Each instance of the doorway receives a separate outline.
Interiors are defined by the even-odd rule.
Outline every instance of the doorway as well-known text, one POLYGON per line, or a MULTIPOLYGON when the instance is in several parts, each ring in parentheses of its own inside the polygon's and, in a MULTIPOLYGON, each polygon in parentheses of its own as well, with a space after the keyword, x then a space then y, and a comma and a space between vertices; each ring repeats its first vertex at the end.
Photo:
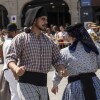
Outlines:
POLYGON ((48 14, 48 23, 49 27, 51 24, 59 26, 62 25, 71 24, 71 16, 69 12, 69 8, 67 4, 64 0, 33 0, 35 1, 31 1, 24 5, 24 6, 22 10, 21 27, 22 26, 23 27, 24 26, 25 18, 25 14, 27 10, 36 6, 44 6, 48 9, 46 9, 48 14))
POLYGON ((9 23, 9 21, 8 16, 7 18, 8 13, 5 7, 1 5, 0 6, 0 29, 6 28, 8 23, 9 23))

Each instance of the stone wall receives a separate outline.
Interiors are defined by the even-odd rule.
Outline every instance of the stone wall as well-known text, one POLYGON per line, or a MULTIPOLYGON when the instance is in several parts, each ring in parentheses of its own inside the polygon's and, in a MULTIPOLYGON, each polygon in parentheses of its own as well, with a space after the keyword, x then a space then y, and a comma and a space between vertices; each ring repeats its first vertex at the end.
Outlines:
MULTIPOLYGON (((0 5, 2 5, 7 9, 8 13, 9 20, 10 18, 11 20, 11 16, 16 15, 17 19, 17 24, 19 28, 20 26, 20 21, 21 23, 20 17, 23 7, 26 3, 30 1, 31 0, 0 0, 0 5)), ((71 24, 73 24, 79 22, 80 19, 77 8, 77 4, 78 0, 63 0, 68 4, 69 8, 69 12, 71 15, 71 24)))

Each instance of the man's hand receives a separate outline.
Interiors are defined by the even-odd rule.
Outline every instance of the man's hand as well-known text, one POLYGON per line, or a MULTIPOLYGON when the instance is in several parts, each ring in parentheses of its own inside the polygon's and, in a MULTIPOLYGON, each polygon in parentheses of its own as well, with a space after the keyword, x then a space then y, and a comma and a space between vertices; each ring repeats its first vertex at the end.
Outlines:
POLYGON ((23 66, 19 67, 17 67, 15 68, 15 72, 17 76, 22 76, 23 75, 25 71, 25 67, 23 66))
POLYGON ((65 77, 69 74, 68 73, 64 66, 63 65, 59 65, 58 69, 57 70, 58 74, 63 77, 65 77))
POLYGON ((53 94, 54 92, 55 96, 57 92, 58 94, 58 86, 53 86, 51 90, 53 94))
POLYGON ((25 67, 23 66, 21 67, 17 67, 13 70, 12 71, 16 81, 17 80, 18 80, 20 75, 21 77, 23 75, 25 71, 25 67))
POLYGON ((16 81, 17 80, 18 80, 20 75, 21 77, 23 75, 25 71, 25 67, 23 66, 19 67, 14 68, 14 70, 12 70, 12 71, 16 81))
POLYGON ((21 77, 24 73, 25 71, 25 66, 22 66, 18 67, 15 62, 11 62, 7 65, 9 66, 7 67, 11 69, 16 80, 20 79, 19 78, 20 75, 21 77))

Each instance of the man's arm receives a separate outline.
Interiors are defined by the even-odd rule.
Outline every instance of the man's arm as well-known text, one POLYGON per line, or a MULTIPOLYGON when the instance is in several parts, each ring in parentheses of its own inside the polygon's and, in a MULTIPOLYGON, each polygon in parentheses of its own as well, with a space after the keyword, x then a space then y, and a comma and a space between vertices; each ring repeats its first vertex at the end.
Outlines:
POLYGON ((23 75, 25 71, 25 67, 24 66, 18 67, 15 62, 9 62, 8 66, 12 71, 16 80, 17 78, 18 80, 19 76, 22 76, 23 75))
POLYGON ((24 70, 23 67, 24 66, 19 67, 17 66, 18 60, 19 58, 20 60, 22 50, 23 48, 22 44, 23 44, 22 38, 20 34, 16 36, 15 36, 12 41, 6 56, 6 61, 8 68, 10 68, 12 71, 15 77, 16 75, 16 77, 22 75, 24 70))
POLYGON ((64 77, 68 76, 67 75, 67 70, 65 69, 65 65, 62 59, 60 52, 60 50, 56 44, 53 44, 52 53, 53 51, 52 63, 54 67, 58 73, 60 75, 64 77))

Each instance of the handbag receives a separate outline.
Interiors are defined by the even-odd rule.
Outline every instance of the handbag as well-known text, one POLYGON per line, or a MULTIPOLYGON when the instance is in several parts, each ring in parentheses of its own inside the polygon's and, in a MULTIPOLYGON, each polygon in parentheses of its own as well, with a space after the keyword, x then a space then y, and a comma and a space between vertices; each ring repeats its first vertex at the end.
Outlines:
POLYGON ((0 100, 11 100, 11 95, 9 87, 9 83, 5 80, 4 74, 4 70, 1 70, 0 73, 0 100))

